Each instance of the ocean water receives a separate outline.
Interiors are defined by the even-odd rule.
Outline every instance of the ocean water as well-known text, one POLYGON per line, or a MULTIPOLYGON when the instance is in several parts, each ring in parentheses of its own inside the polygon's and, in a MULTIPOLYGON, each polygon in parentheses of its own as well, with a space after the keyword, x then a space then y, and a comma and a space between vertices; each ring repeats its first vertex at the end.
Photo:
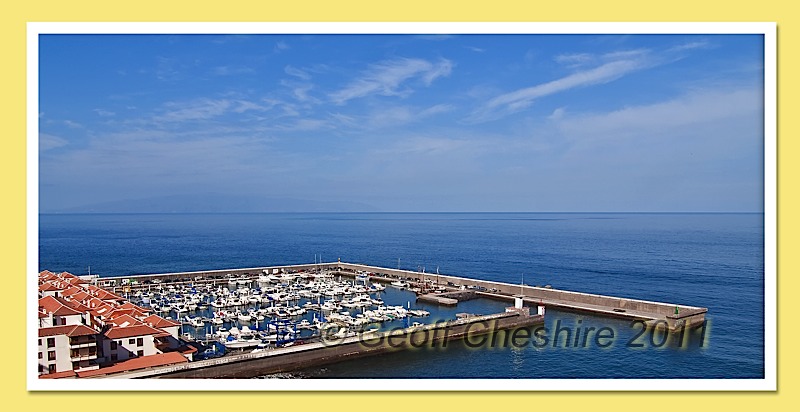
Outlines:
MULTIPOLYGON (((578 330, 608 328, 615 334, 609 347, 601 348, 591 334, 586 345, 566 345, 566 331, 543 346, 543 340, 530 339, 530 344, 515 347, 471 348, 464 342, 451 342, 446 349, 419 349, 312 368, 295 373, 293 377, 336 378, 340 377, 453 378, 762 378, 764 374, 764 233, 761 214, 415 213, 281 213, 272 214, 40 214, 39 269, 84 274, 88 271, 103 276, 232 268, 340 260, 344 261, 416 270, 501 281, 551 286, 563 289, 708 307, 707 328, 688 332, 680 348, 673 336, 661 345, 661 335, 637 334, 641 328, 630 321, 548 309, 545 324, 550 338, 557 327, 570 329, 570 343, 578 330)), ((502 310, 505 303, 482 299, 459 304, 458 312, 490 313, 502 310)), ((411 293, 393 291, 390 299, 432 310, 432 317, 452 315, 415 302, 411 293)))

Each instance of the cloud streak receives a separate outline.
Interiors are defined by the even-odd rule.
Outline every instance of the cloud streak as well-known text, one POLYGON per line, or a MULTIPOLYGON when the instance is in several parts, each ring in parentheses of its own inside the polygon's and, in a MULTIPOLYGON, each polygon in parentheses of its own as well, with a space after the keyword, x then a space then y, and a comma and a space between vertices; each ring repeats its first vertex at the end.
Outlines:
POLYGON ((265 106, 252 102, 244 100, 216 99, 203 98, 187 102, 170 102, 165 104, 166 111, 162 114, 154 117, 153 120, 157 122, 180 122, 196 120, 206 120, 221 116, 229 112, 238 113, 243 113, 247 111, 265 111, 270 110, 272 106, 265 106))
POLYGON ((445 58, 434 63, 422 59, 400 58, 381 62, 372 65, 363 73, 361 77, 353 81, 345 87, 329 95, 330 100, 338 105, 342 105, 353 99, 362 98, 370 95, 395 96, 404 96, 413 92, 408 88, 400 88, 408 81, 414 79, 421 79, 425 86, 429 86, 437 78, 449 76, 453 68, 453 63, 445 58))
POLYGON ((45 133, 39 133, 39 151, 42 152, 46 151, 60 147, 66 146, 69 142, 64 138, 49 134, 45 133))
POLYGON ((535 100, 546 96, 576 88, 612 82, 632 72, 648 67, 650 63, 643 59, 626 59, 609 62, 594 68, 577 72, 555 80, 503 94, 493 98, 474 112, 468 121, 475 122, 494 120, 500 117, 517 112, 530 106, 535 100))

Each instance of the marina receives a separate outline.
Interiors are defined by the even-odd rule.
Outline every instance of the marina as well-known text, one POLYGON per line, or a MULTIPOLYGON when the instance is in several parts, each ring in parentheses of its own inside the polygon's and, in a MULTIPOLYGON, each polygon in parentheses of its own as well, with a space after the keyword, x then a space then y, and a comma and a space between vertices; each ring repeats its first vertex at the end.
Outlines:
MULTIPOLYGON (((40 272, 40 337, 65 332, 69 338, 73 371, 52 371, 42 376, 58 378, 129 377, 252 377, 330 363, 352 358, 411 348, 444 346, 451 340, 526 328, 544 322, 544 306, 526 307, 521 296, 514 297, 514 306, 493 314, 458 313, 437 311, 437 319, 425 321, 432 314, 427 310, 411 305, 412 296, 428 293, 447 293, 453 286, 438 286, 432 282, 391 280, 384 274, 351 270, 338 262, 334 264, 261 268, 257 275, 243 270, 231 270, 223 276, 216 272, 149 275, 121 278, 77 277, 66 272, 57 274, 47 271, 40 272), (128 360, 120 362, 118 351, 126 342, 117 338, 134 337, 127 342, 144 348, 145 335, 153 339, 155 352, 146 367, 138 367, 148 357, 146 348, 136 353, 127 348, 128 360), (74 328, 82 328, 84 335, 95 336, 87 362, 81 363, 72 335, 74 328), (391 302, 407 297, 406 306, 387 304, 383 298, 391 302), (71 324, 77 325, 68 331, 58 329, 71 324), (186 356, 187 364, 178 354, 186 356)), ((455 295, 475 297, 472 291, 455 295)))
MULTIPOLYGON (((62 290, 71 294, 63 303, 69 304, 83 286, 90 291, 89 296, 107 295, 105 300, 115 302, 108 316, 98 312, 98 331, 126 333, 147 319, 151 327, 162 325, 172 329, 154 333, 154 337, 173 336, 178 343, 169 345, 162 341, 158 353, 180 352, 191 362, 169 362, 144 368, 120 367, 104 354, 95 352, 90 371, 78 372, 73 377, 121 377, 130 378, 163 377, 207 378, 212 377, 254 377, 412 348, 445 346, 447 342, 491 334, 493 343, 501 331, 516 338, 519 330, 530 339, 532 326, 544 323, 546 307, 590 313, 595 315, 642 320, 651 328, 678 332, 704 324, 706 308, 566 291, 543 287, 507 283, 338 262, 116 277, 58 275, 45 271, 41 299, 59 283, 51 279, 59 276, 73 287, 62 290), (514 303, 501 312, 486 314, 461 312, 462 307, 479 298, 514 303)), ((147 358, 143 350, 135 354, 130 361, 147 358)), ((80 304, 93 307, 92 298, 85 299, 80 304)), ((53 299, 65 299, 54 292, 53 299)))
MULTIPOLYGON (((377 302, 372 294, 383 291, 386 287, 415 290, 417 300, 452 306, 461 301, 479 297, 512 302, 514 296, 521 296, 526 304, 548 306, 612 317, 644 320, 656 327, 672 330, 699 325, 705 320, 706 308, 685 305, 575 292, 543 287, 483 280, 440 274, 434 274, 341 262, 332 262, 307 265, 294 265, 239 269, 131 276, 98 279, 102 285, 116 292, 140 297, 144 291, 164 290, 163 282, 174 288, 228 284, 247 285, 286 281, 315 277, 319 274, 349 279, 351 283, 329 284, 326 297, 342 296, 349 297, 340 303, 332 302, 346 308, 361 307, 377 302)), ((259 290, 253 290, 254 295, 238 296, 232 293, 230 302, 217 300, 210 303, 212 307, 238 306, 244 299, 252 303, 259 301, 273 305, 277 302, 290 302, 321 297, 317 284, 312 283, 307 290, 287 289, 288 293, 276 295, 268 293, 262 298, 259 290)), ((306 313, 305 309, 318 307, 312 302, 305 302, 305 307, 289 306, 280 314, 306 313)), ((240 321, 241 311, 231 314, 223 311, 229 320, 235 315, 240 321)), ((237 293, 249 294, 250 290, 245 288, 237 293)), ((271 312, 277 309, 264 309, 271 312)))

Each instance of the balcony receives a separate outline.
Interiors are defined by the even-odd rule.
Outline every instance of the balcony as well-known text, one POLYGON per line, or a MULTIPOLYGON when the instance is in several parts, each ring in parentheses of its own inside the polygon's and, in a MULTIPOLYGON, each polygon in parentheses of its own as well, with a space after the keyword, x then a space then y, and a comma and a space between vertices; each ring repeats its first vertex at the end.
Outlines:
POLYGON ((95 339, 70 339, 70 348, 73 349, 87 348, 92 347, 96 347, 97 344, 95 339))
POLYGON ((73 350, 70 355, 71 361, 74 362, 94 360, 98 358, 96 350, 87 350, 81 351, 77 350, 73 350))

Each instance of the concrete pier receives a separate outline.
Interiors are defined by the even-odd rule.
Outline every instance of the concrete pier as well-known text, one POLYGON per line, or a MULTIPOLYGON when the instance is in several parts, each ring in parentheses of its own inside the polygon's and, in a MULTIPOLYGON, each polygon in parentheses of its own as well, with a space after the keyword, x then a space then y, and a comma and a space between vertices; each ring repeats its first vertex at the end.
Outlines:
POLYGON ((245 353, 220 358, 102 376, 107 378, 250 378, 263 375, 291 371, 307 367, 318 366, 355 358, 414 348, 421 350, 440 350, 446 347, 448 341, 460 339, 471 339, 492 333, 504 333, 543 323, 543 316, 512 311, 503 313, 481 316, 477 316, 372 334, 351 336, 340 340, 310 343, 284 348, 276 348, 254 353, 245 353))
POLYGON ((449 290, 461 290, 465 288, 483 289, 487 291, 475 291, 478 296, 513 302, 514 295, 521 295, 525 303, 532 305, 538 304, 576 311, 587 312, 602 316, 636 319, 642 319, 659 328, 665 328, 672 331, 687 327, 695 326, 703 323, 708 309, 680 304, 647 301, 643 300, 586 293, 483 280, 446 275, 433 275, 410 271, 339 262, 338 266, 342 272, 352 272, 365 271, 374 273, 388 281, 399 278, 409 281, 432 281, 449 290))

